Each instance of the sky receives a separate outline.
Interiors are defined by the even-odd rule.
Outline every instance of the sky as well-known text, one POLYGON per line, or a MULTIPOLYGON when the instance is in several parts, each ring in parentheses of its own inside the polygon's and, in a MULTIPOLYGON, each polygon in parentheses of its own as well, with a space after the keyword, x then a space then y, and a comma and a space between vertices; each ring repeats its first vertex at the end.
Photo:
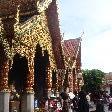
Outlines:
POLYGON ((103 71, 104 72, 109 73, 107 72, 112 72, 112 0, 58 0, 58 4, 59 10, 58 9, 59 15, 60 27, 62 35, 64 32, 64 39, 73 39, 81 36, 81 35, 84 30, 84 34, 82 37, 82 57, 81 55, 82 61, 82 69, 98 69, 103 71))

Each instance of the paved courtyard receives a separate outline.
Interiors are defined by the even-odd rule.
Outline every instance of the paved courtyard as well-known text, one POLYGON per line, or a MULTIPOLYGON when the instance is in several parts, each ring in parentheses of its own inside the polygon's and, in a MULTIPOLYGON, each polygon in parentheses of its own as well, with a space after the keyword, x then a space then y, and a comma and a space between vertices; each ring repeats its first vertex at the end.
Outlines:
MULTIPOLYGON (((95 106, 93 102, 91 102, 91 104, 93 108, 90 108, 90 112, 93 111, 94 112, 96 109, 96 104, 95 106)), ((112 112, 112 111, 109 111, 108 108, 108 104, 106 104, 104 105, 105 111, 106 112, 112 112)))

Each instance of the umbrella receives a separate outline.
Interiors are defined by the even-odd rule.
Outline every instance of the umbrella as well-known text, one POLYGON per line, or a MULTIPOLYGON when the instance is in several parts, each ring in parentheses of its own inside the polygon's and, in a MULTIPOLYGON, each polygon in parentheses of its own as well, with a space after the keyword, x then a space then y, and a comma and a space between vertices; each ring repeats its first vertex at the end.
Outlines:
POLYGON ((68 95, 70 98, 71 99, 72 99, 76 96, 71 92, 69 92, 68 95))

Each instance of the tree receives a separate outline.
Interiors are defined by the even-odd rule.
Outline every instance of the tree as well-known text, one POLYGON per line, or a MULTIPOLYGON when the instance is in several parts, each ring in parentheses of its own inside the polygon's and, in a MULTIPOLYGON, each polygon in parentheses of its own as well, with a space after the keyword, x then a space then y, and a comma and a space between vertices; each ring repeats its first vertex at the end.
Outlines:
POLYGON ((102 70, 94 69, 90 70, 86 69, 88 70, 83 70, 83 76, 84 82, 84 86, 82 87, 85 91, 90 92, 92 93, 96 91, 100 91, 101 90, 102 80, 104 77, 104 72, 100 71, 102 70))

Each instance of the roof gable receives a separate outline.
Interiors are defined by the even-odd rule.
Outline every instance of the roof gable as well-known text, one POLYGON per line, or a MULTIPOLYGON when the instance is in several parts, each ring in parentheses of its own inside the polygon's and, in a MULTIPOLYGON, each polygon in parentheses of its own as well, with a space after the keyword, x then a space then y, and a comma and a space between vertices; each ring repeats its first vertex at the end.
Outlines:
POLYGON ((74 58, 76 58, 77 52, 79 48, 80 44, 81 38, 78 38, 74 39, 64 40, 63 47, 65 57, 74 58))

